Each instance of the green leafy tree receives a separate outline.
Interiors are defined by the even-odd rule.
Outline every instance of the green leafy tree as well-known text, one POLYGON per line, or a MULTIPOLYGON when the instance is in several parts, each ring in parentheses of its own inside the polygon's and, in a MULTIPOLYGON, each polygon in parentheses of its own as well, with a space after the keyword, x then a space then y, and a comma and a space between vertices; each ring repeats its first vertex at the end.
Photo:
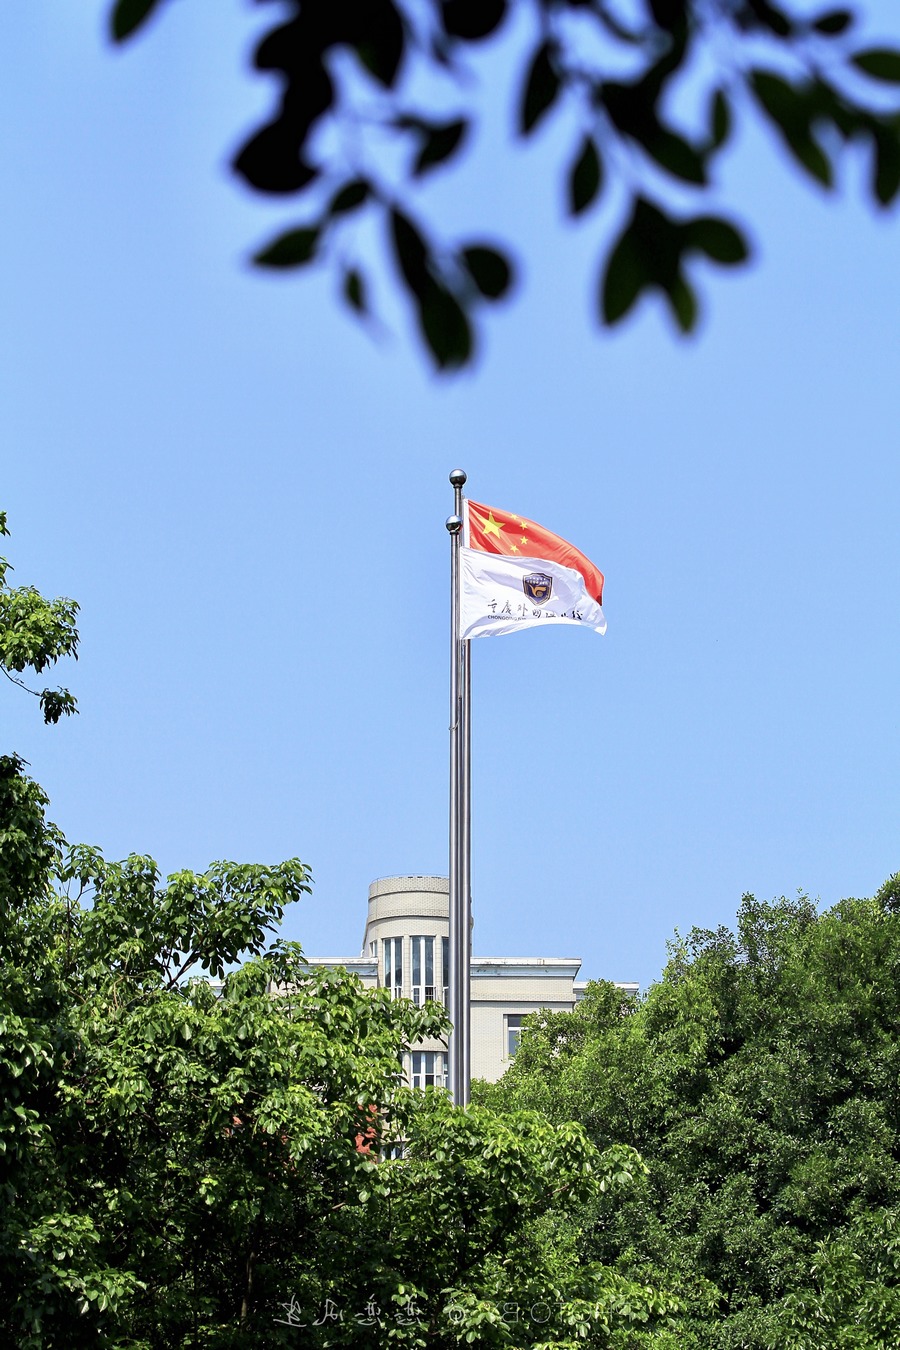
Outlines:
POLYGON ((46 798, 14 758, 0 758, 0 1257, 0 1334, 20 1350, 97 1347, 113 1350, 169 1350, 178 1347, 350 1346, 377 1343, 429 1347, 605 1344, 623 1328, 670 1322, 679 1304, 646 1282, 577 1254, 572 1219, 594 1196, 626 1193, 643 1172, 633 1148, 619 1145, 598 1152, 579 1125, 554 1125, 538 1113, 454 1108, 442 1092, 413 1093, 402 1078, 401 1057, 412 1042, 447 1031, 445 1012, 365 989, 347 972, 309 968, 298 946, 275 938, 285 907, 310 891, 309 871, 295 858, 275 868, 217 863, 204 873, 180 872, 163 881, 149 857, 107 863, 94 848, 69 848, 45 818, 46 798))
MULTIPOLYGON (((380 218, 391 264, 430 356, 441 370, 463 366, 473 358, 476 313, 509 293, 515 273, 507 247, 479 236, 459 242, 442 239, 412 200, 434 172, 458 160, 478 127, 479 103, 470 65, 476 47, 496 38, 513 43, 517 135, 528 141, 554 116, 565 117, 571 142, 561 174, 570 217, 585 218, 606 190, 617 189, 622 207, 620 222, 601 240, 596 309, 605 324, 619 323, 645 292, 659 291, 683 332, 696 324, 695 259, 730 267, 744 263, 751 250, 736 223, 710 209, 716 169, 732 138, 737 116, 757 114, 800 171, 818 185, 831 190, 840 154, 856 143, 868 162, 871 199, 887 208, 900 192, 900 50, 856 37, 857 10, 846 6, 815 11, 779 0, 535 0, 432 0, 424 5, 402 0, 290 0, 255 48, 255 66, 280 80, 276 108, 240 149, 233 165, 243 180, 262 194, 302 198, 305 216, 255 254, 260 267, 290 269, 321 263, 337 270, 346 304, 361 317, 370 312, 370 287, 357 227, 363 216, 380 218), (703 110, 686 118, 686 103, 703 110)), ((165 0, 118 0, 111 8, 111 33, 119 43, 135 34, 165 0)))
MULTIPOLYGON (((12 569, 7 559, 0 557, 0 669, 11 682, 37 697, 46 723, 57 723, 61 717, 77 712, 75 699, 66 688, 34 690, 20 677, 26 670, 39 674, 63 657, 77 657, 79 637, 75 623, 79 605, 67 598, 46 599, 32 586, 11 587, 6 579, 12 569)), ((6 513, 0 511, 0 537, 9 536, 6 513)))
POLYGON ((542 1014, 529 1020, 515 1063, 498 1086, 480 1093, 496 1109, 538 1108, 553 1120, 579 1120, 599 1148, 622 1142, 638 1147, 649 1169, 616 1208, 595 1199, 581 1216, 582 1259, 600 1259, 632 1275, 675 1288, 685 1304, 676 1335, 656 1328, 645 1333, 650 1344, 744 1350, 820 1350, 825 1346, 885 1350, 900 1341, 900 1101, 896 1088, 900 1060, 900 875, 870 900, 847 900, 821 915, 806 897, 766 904, 745 896, 735 930, 696 931, 674 944, 664 976, 639 1005, 630 1004, 610 985, 595 985, 574 1014, 542 1014))

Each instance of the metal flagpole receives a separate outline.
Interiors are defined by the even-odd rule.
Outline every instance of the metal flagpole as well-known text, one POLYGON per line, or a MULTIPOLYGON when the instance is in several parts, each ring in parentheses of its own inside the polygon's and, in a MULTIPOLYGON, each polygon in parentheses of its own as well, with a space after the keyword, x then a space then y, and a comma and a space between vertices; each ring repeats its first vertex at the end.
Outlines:
POLYGON ((460 981, 463 992, 463 1008, 461 1024, 461 1105, 468 1105, 470 1098, 471 1070, 471 941, 472 925, 471 902, 471 656, 470 640, 461 640, 460 817, 460 860, 462 902, 461 906, 460 981))
POLYGON ((459 551, 462 522, 462 488, 467 478, 463 470, 454 470, 449 477, 454 490, 454 513, 445 522, 451 541, 451 665, 449 871, 449 1014, 452 1024, 448 1047, 450 1088, 454 1104, 467 1106, 469 1099, 470 1069, 470 981, 469 822, 468 645, 459 639, 460 587, 459 551))

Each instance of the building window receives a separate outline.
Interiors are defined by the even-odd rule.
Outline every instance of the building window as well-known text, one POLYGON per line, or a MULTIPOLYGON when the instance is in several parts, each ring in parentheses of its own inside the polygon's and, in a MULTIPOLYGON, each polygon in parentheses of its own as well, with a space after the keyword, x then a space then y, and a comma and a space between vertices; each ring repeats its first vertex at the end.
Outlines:
POLYGON ((422 1088, 430 1086, 445 1087, 445 1056, 443 1052, 414 1051, 411 1055, 412 1067, 412 1084, 414 1088, 422 1088))
POLYGON ((419 1007, 427 1000, 435 1000, 434 953, 435 939, 431 936, 412 936, 411 941, 412 969, 412 999, 419 1007))
POLYGON ((524 1020, 524 1015, 509 1015, 505 1016, 506 1030, 506 1049, 507 1057, 511 1059, 516 1055, 521 1035, 521 1031, 524 1020))
POLYGON ((383 939, 384 971, 384 986, 390 989, 393 997, 402 997, 402 937, 383 939))
POLYGON ((449 938, 445 936, 441 939, 442 968, 441 973, 444 1006, 449 1008, 449 938))

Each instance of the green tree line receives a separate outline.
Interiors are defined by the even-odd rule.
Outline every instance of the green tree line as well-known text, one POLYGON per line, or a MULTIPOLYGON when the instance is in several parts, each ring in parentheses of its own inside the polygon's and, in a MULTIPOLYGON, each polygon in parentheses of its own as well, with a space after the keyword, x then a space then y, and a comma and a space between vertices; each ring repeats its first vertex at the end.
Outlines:
POLYGON ((579 1258, 607 1261, 634 1278, 678 1289, 686 1305, 675 1327, 634 1335, 632 1344, 700 1350, 885 1350, 900 1342, 900 873, 870 899, 844 901, 822 914, 807 897, 767 903, 745 896, 735 930, 696 931, 673 943, 662 979, 636 1004, 608 984, 595 984, 573 1014, 541 1014, 530 1017, 515 1062, 498 1085, 482 1087, 476 1098, 498 1110, 538 1109, 549 1121, 578 1120, 598 1149, 624 1141, 639 1150, 646 1167, 619 1204, 595 1199, 580 1214, 579 1258))

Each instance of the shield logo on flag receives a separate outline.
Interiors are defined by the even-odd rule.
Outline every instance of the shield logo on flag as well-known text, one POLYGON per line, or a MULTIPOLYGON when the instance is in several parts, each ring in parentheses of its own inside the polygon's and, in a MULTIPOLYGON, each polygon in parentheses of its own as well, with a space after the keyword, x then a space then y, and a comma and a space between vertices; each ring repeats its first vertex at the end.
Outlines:
POLYGON ((550 575, 542 573, 532 573, 523 577, 523 588, 526 596, 538 603, 542 603, 550 598, 552 589, 552 579, 550 575))

